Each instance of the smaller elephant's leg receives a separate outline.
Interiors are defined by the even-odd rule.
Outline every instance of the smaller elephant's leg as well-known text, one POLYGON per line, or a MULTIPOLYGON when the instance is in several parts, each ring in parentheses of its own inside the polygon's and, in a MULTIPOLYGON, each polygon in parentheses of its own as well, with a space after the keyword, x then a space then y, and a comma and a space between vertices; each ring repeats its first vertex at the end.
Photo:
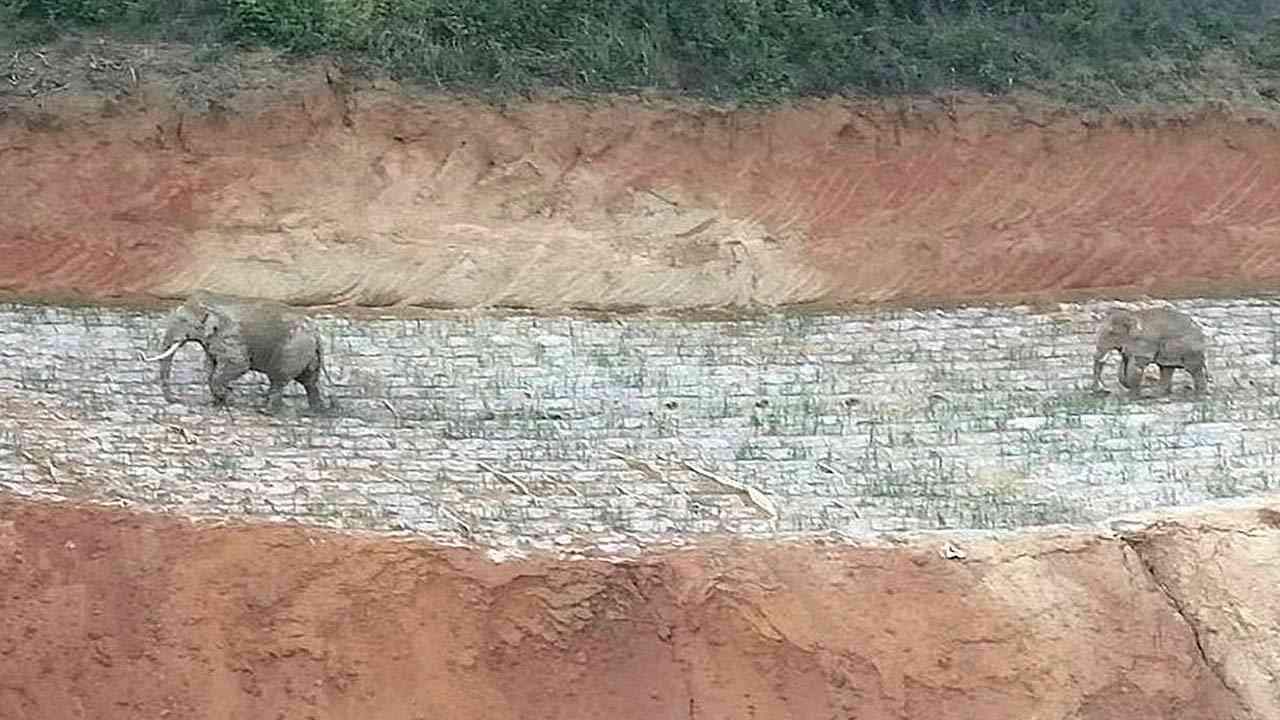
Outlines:
POLYGON ((1193 378, 1195 394, 1199 395, 1207 392, 1207 386, 1208 376, 1203 354, 1194 354, 1185 359, 1184 368, 1193 378))
POLYGON ((1147 356, 1125 356, 1122 368, 1124 379, 1123 385, 1128 389, 1128 397, 1135 400, 1142 398, 1142 388, 1146 369, 1154 359, 1147 356))
POLYGON ((245 362, 226 361, 220 362, 215 361, 213 369, 209 378, 209 387, 214 400, 214 404, 219 406, 225 405, 230 391, 229 384, 241 376, 249 370, 249 364, 245 362))
POLYGON ((1174 374, 1175 368, 1161 365, 1159 366, 1160 376, 1159 387, 1163 395, 1170 395, 1172 392, 1172 379, 1174 374))
POLYGON ((1140 370, 1131 375, 1128 386, 1128 397, 1135 400, 1142 398, 1142 393, 1144 376, 1144 372, 1140 370))
POLYGON ((1197 395, 1201 395, 1207 393, 1207 375, 1205 367, 1201 364, 1192 369, 1188 369, 1193 378, 1194 386, 1194 391, 1197 395))

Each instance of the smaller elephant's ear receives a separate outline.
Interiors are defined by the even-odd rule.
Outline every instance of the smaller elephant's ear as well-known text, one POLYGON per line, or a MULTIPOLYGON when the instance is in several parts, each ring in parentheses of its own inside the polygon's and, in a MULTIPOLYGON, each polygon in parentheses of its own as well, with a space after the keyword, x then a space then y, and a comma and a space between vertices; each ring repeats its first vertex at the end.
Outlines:
POLYGON ((1131 313, 1124 310, 1117 310, 1110 315, 1108 319, 1108 324, 1113 328, 1122 332, 1132 333, 1135 327, 1136 317, 1131 313))

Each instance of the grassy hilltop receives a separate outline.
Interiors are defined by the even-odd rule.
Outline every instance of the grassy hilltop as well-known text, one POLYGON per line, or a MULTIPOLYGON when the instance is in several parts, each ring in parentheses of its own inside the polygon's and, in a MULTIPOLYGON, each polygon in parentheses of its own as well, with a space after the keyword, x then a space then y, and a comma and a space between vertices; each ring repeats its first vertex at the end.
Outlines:
POLYGON ((0 0, 0 46, 16 47, 49 41, 63 31, 90 30, 132 39, 190 42, 211 63, 240 47, 260 45, 299 54, 325 53, 398 79, 456 91, 509 94, 556 87, 579 92, 660 91, 718 100, 769 100, 831 94, 876 95, 923 94, 955 90, 994 93, 1027 90, 1074 104, 1199 101, 1230 85, 1223 94, 1269 103, 1280 99, 1280 0, 759 0, 250 0, 0 0))

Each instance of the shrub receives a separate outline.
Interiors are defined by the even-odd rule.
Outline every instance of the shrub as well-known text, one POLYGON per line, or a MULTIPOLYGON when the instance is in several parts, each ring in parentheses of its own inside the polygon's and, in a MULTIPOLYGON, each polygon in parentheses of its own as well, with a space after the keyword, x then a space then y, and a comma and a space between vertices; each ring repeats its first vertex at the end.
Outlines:
POLYGON ((1280 62, 1280 33, 1264 19, 1277 15, 1280 0, 901 0, 341 0, 0 0, 10 14, 56 26, 150 26, 161 35, 177 15, 208 17, 227 41, 264 44, 297 53, 334 52, 381 67, 401 78, 424 80, 441 86, 525 90, 547 85, 587 90, 661 88, 714 97, 761 98, 843 92, 900 93, 963 87, 997 93, 1028 84, 1083 83, 1121 93, 1144 93, 1154 77, 1178 84, 1208 51, 1227 52, 1243 63, 1273 70, 1280 62))

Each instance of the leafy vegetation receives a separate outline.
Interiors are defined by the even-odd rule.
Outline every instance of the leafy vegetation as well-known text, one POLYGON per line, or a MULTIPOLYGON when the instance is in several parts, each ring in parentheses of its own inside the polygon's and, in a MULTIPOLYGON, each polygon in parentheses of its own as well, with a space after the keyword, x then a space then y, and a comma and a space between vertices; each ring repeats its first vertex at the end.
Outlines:
POLYGON ((8 25, 11 38, 35 39, 69 29, 97 28, 160 39, 196 40, 213 45, 261 44, 299 54, 334 53, 399 77, 447 88, 525 91, 553 86, 589 92, 657 89, 719 99, 759 99, 839 93, 896 94, 962 89, 998 93, 1029 86, 1060 95, 1146 96, 1154 87, 1181 88, 1205 74, 1207 64, 1253 77, 1280 73, 1280 0, 787 0, 278 0, 0 0, 0 25, 8 25))

